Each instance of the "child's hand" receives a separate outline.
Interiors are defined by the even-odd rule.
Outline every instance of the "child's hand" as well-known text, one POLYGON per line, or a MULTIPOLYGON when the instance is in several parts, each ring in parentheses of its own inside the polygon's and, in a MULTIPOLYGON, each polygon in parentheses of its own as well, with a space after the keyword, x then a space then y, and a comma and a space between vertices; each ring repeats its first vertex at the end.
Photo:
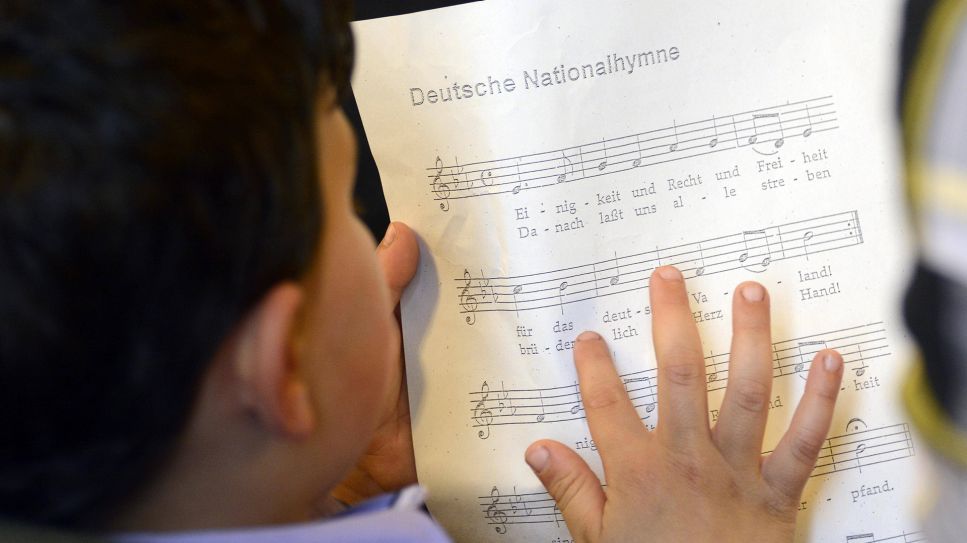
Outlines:
MULTIPOLYGON (((392 388, 398 394, 393 403, 394 409, 383 415, 383 420, 366 452, 352 472, 333 492, 333 496, 346 503, 354 504, 387 491, 395 490, 417 482, 403 357, 400 342, 400 353, 398 365, 392 369, 398 385, 392 388)), ((419 248, 414 234, 404 223, 394 222, 376 250, 390 294, 390 304, 399 320, 398 305, 402 292, 414 276, 419 258, 419 248)))
POLYGON ((574 356, 588 422, 603 463, 607 481, 606 491, 582 458, 568 446, 549 440, 533 443, 525 457, 558 505, 576 541, 792 541, 801 492, 814 467, 820 448, 826 438, 842 374, 842 358, 830 350, 818 353, 811 366, 805 391, 788 430, 770 457, 762 458, 761 449, 773 376, 768 297, 762 286, 752 282, 739 285, 733 303, 733 336, 727 389, 716 427, 709 428, 704 356, 680 272, 665 266, 653 273, 650 284, 654 345, 658 361, 659 425, 650 433, 641 422, 612 363, 607 344, 597 334, 584 332, 575 346, 574 356))

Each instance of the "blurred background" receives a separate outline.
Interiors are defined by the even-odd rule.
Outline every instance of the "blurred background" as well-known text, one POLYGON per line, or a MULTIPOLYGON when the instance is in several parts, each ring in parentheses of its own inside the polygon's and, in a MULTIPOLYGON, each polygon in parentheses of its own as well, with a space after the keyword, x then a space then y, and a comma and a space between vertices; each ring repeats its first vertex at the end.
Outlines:
MULTIPOLYGON (((355 195, 357 213, 367 225, 378 242, 382 237, 389 222, 389 218, 378 172, 368 144, 354 97, 350 94, 343 105, 346 114, 354 126, 359 144, 358 173, 355 195)), ((355 20, 364 20, 408 13, 466 3, 466 1, 440 0, 414 0, 390 2, 371 0, 355 0, 355 20)))

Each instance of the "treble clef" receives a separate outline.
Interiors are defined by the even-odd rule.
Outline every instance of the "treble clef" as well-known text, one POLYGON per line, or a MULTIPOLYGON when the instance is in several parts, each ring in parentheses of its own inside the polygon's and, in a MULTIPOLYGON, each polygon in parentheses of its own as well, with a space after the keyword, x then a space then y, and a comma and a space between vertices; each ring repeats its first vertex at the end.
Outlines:
POLYGON ((495 485, 490 493, 491 497, 491 505, 487 508, 486 517, 495 527, 495 531, 500 534, 505 534, 507 531, 506 524, 507 520, 507 516, 505 511, 499 507, 499 503, 502 496, 495 485))
POLYGON ((432 183, 432 190, 436 195, 436 199, 440 200, 440 209, 445 212, 449 211, 450 206, 449 202, 450 192, 450 186, 445 182, 441 180, 443 168, 443 163, 441 158, 438 155, 435 162, 435 176, 432 183))
POLYGON ((460 305, 464 313, 469 313, 465 318, 466 323, 470 325, 475 324, 476 311, 479 304, 475 296, 470 293, 470 289, 472 284, 472 277, 469 271, 465 269, 463 277, 464 277, 465 285, 462 289, 459 297, 460 301, 460 305))
POLYGON ((479 400, 475 405, 472 417, 477 426, 482 427, 477 434, 480 439, 487 439, 490 435, 490 426, 493 421, 493 413, 486 405, 489 395, 489 384, 484 380, 480 390, 481 396, 479 400))

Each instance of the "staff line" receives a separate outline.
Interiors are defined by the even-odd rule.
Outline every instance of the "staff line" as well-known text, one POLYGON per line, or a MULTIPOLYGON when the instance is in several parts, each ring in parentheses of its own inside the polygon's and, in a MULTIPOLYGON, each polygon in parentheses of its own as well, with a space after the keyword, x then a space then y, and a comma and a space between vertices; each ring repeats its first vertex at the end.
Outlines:
MULTIPOLYGON (((639 282, 646 282, 642 285, 632 287, 619 291, 600 292, 601 289, 587 289, 577 292, 568 293, 566 301, 537 306, 529 306, 525 308, 514 308, 514 301, 503 301, 493 302, 485 300, 476 302, 480 306, 493 305, 500 307, 484 307, 471 310, 461 309, 459 314, 498 312, 529 311, 561 306, 563 304, 571 304, 598 298, 647 289, 648 285, 644 278, 633 281, 622 282, 618 284, 629 284, 639 282), (576 299, 572 296, 591 292, 595 292, 594 295, 576 299)), ((524 300, 518 302, 542 302, 546 300, 557 300, 558 296, 549 296, 524 300)), ((735 266, 710 272, 705 274, 723 273, 747 267, 740 264, 735 266)), ((821 248, 809 252, 811 254, 818 254, 842 248, 845 246, 821 248)), ((795 258, 802 255, 794 255, 792 256, 773 258, 771 262, 776 262, 795 258)), ((688 272, 695 268, 688 268, 681 271, 688 272)), ((501 293, 505 296, 510 296, 506 293, 501 293)), ((602 287, 602 289, 609 289, 609 287, 602 287)), ((542 289, 543 292, 551 289, 542 289)))
MULTIPOLYGON (((591 271, 544 280, 521 283, 486 284, 480 287, 487 289, 526 287, 543 283, 551 283, 550 287, 533 290, 528 290, 527 293, 532 293, 557 290, 562 279, 572 279, 590 275, 592 279, 576 282, 568 281, 568 288, 612 279, 612 274, 605 272, 615 271, 615 277, 645 273, 653 270, 657 267, 648 265, 654 261, 667 260, 673 266, 676 258, 689 256, 699 253, 698 248, 694 250, 646 260, 639 260, 624 264, 619 264, 614 267, 598 269, 596 268, 591 271), (634 269, 622 273, 621 268, 633 268, 644 265, 646 269, 634 269)), ((706 267, 723 264, 732 260, 731 258, 709 264, 708 261, 718 257, 726 257, 742 251, 737 249, 731 251, 708 255, 703 258, 684 258, 677 263, 691 262, 697 260, 705 260, 706 267)), ((756 249, 771 248, 773 244, 767 242, 762 245, 750 245, 741 241, 737 241, 732 243, 713 247, 712 249, 725 248, 736 246, 742 246, 746 248, 746 252, 751 253, 756 249)), ((812 239, 841 233, 850 229, 845 228, 814 235, 812 239)), ((820 245, 849 239, 849 236, 825 241, 816 241, 811 245, 820 245)), ((471 278, 489 282, 498 278, 471 278)), ((700 267, 680 269, 682 272, 696 270, 700 267)), ((455 285, 456 290, 462 290, 465 286, 455 285)), ((779 245, 789 241, 778 240, 779 245)), ((455 279, 455 281, 466 281, 466 279, 455 279)), ((507 295, 506 291, 498 295, 507 295)), ((781 260, 781 257, 772 260, 781 260)))
MULTIPOLYGON (((810 102, 832 99, 832 95, 829 95, 820 97, 791 102, 784 104, 740 112, 679 124, 675 125, 680 127, 703 123, 715 119, 723 119, 735 116, 754 114, 774 109, 803 104, 807 104, 810 102)), ((557 150, 534 153, 519 156, 508 159, 498 159, 501 160, 512 160, 518 158, 527 158, 549 153, 556 153, 562 150, 567 150, 578 149, 586 145, 592 145, 598 142, 589 142, 589 143, 557 150)), ((625 136, 616 137, 603 141, 616 141, 622 139, 668 130, 673 128, 669 126, 650 130, 625 136)), ((483 164, 493 161, 481 161, 479 162, 467 163, 462 166, 467 166, 483 164)), ((815 106, 817 109, 826 106, 833 105, 833 102, 815 106)), ((435 170, 436 168, 431 167, 426 170, 435 170)), ((794 110, 797 111, 804 111, 805 109, 794 110)))
MULTIPOLYGON (((678 140, 677 146, 696 142, 694 146, 670 150, 668 143, 646 146, 641 145, 669 139, 668 135, 616 145, 612 147, 605 146, 608 141, 627 140, 632 135, 558 150, 529 155, 525 158, 547 156, 545 159, 499 165, 488 168, 465 170, 467 166, 485 165, 519 160, 526 157, 514 157, 454 166, 443 166, 439 172, 425 175, 431 187, 440 184, 438 180, 444 177, 452 178, 454 186, 443 189, 431 189, 435 192, 473 190, 473 185, 485 178, 474 174, 485 174, 490 183, 481 182, 483 187, 500 186, 508 183, 495 181, 507 178, 523 178, 529 174, 567 169, 568 164, 556 164, 561 161, 569 163, 571 171, 586 171, 598 168, 603 158, 609 159, 635 155, 629 160, 616 160, 615 165, 703 147, 715 147, 719 144, 735 143, 739 147, 746 147, 761 143, 766 143, 788 138, 803 137, 795 131, 802 128, 812 128, 815 134, 820 126, 838 121, 837 116, 801 124, 787 125, 778 121, 753 128, 745 128, 726 131, 719 135, 705 135, 678 140), (739 141, 750 138, 738 133, 753 130, 756 137, 779 134, 780 138, 769 139, 741 145, 739 141), (607 155, 591 159, 583 159, 584 153, 590 154, 604 153, 607 155), (529 169, 525 167, 555 163, 553 167, 529 169), (506 173, 492 175, 495 170, 513 170, 506 173), (600 144, 602 149, 583 149, 600 144), (470 184, 463 188, 457 187, 460 183, 470 184), (569 156, 566 151, 580 151, 569 156), (661 150, 653 155, 644 153, 661 150), (779 130, 764 130, 778 126, 779 130), (581 159, 573 163, 568 158, 581 159), (716 140, 716 145, 711 145, 711 140, 716 140), (622 150, 629 147, 633 150, 622 150), (591 168, 583 167, 592 164, 591 168), (466 179, 460 180, 460 175, 466 179)), ((708 127, 679 133, 679 136, 686 134, 707 133, 712 127, 708 127)), ((555 174, 546 176, 526 177, 527 181, 559 176, 555 174)), ((806 119, 799 116, 786 122, 793 123, 806 119)), ((819 113, 817 117, 833 115, 837 112, 819 113)), ((430 172, 437 168, 428 168, 430 172)))
MULTIPOLYGON (((614 259, 606 259, 596 262, 572 266, 546 272, 538 272, 513 276, 505 276, 475 277, 472 279, 491 280, 523 279, 551 273, 564 272, 599 264, 609 264, 614 259)), ((776 226, 767 227, 760 230, 768 230, 775 228, 783 229, 794 226, 846 215, 852 216, 854 221, 859 222, 855 211, 830 214, 812 218, 795 221, 776 226)), ((698 242, 685 243, 664 248, 657 249, 658 252, 679 249, 700 243, 704 244, 723 240, 743 235, 741 232, 706 239, 698 242)), ((618 257, 619 259, 632 258, 648 255, 656 252, 655 249, 618 257)), ((838 224, 844 221, 833 221, 828 223, 821 224, 817 228, 838 224)), ((453 281, 466 281, 462 278, 457 278, 453 281)), ((758 232, 758 230, 747 230, 744 232, 758 232)), ((794 231, 803 231, 799 229, 794 231)))

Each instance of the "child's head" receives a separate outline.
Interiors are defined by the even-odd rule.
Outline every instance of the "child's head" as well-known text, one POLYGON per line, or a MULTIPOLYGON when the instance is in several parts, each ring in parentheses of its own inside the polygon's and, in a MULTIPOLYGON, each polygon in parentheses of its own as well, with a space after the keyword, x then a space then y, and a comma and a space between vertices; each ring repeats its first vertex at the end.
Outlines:
MULTIPOLYGON (((140 498, 171 495, 166 485, 193 484, 200 498, 232 500, 213 481, 233 478, 228 468, 251 467, 233 476, 240 492, 256 477, 264 487, 288 484, 291 469, 301 470, 306 484, 329 486, 362 449, 387 383, 393 331, 373 257, 371 239, 352 214, 350 203, 354 160, 351 130, 336 105, 336 96, 347 84, 353 49, 344 2, 172 0, 109 3, 6 1, 0 22, 0 430, 0 516, 67 526, 103 526, 123 515, 137 515, 140 498), (338 431, 346 442, 327 442, 338 431)), ((287 516, 282 503, 270 516, 287 516)), ((170 507, 193 507, 190 498, 170 507)))

